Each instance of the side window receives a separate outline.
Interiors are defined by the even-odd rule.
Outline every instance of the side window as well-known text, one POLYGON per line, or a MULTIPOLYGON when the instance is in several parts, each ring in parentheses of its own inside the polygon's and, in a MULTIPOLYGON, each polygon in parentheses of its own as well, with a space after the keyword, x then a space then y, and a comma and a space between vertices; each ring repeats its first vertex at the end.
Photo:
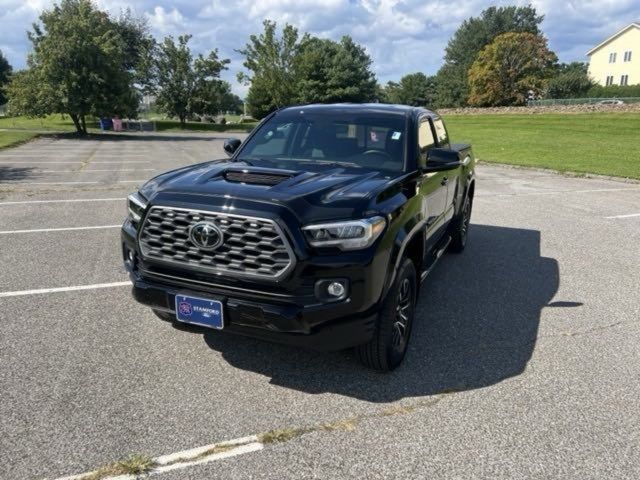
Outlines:
POLYGON ((443 122, 440 118, 434 121, 434 126, 436 133, 437 140, 440 145, 448 145, 449 141, 447 132, 443 122))
POLYGON ((418 142, 421 155, 422 154, 426 153, 428 149, 434 146, 435 142, 432 130, 429 123, 428 119, 424 119, 420 121, 418 133, 418 142))

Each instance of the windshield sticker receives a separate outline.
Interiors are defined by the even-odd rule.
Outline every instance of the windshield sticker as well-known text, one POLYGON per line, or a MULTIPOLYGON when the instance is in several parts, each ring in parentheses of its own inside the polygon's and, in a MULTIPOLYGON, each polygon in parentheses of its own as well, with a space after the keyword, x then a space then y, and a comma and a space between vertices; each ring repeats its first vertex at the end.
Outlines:
POLYGON ((401 132, 397 131, 395 131, 394 133, 393 131, 392 137, 391 135, 392 140, 399 140, 401 136, 401 132))

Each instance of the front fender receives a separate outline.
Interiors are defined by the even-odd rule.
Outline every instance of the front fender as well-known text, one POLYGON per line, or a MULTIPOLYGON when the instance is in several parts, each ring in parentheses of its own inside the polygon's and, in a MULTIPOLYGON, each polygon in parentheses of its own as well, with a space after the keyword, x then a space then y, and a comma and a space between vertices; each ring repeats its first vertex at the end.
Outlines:
MULTIPOLYGON (((424 228, 426 219, 420 207, 420 201, 418 197, 415 197, 408 202, 402 208, 390 222, 392 226, 389 230, 388 234, 392 243, 389 260, 385 274, 385 280, 381 294, 381 299, 385 297, 392 285, 405 253, 406 248, 417 235, 424 234, 424 228)), ((415 267, 418 270, 420 266, 415 267)))

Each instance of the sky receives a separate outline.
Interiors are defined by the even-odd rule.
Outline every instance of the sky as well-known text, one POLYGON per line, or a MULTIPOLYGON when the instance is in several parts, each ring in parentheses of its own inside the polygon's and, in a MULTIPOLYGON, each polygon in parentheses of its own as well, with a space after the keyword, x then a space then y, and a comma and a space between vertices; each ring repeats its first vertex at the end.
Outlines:
MULTIPOLYGON (((268 18, 281 24, 290 23, 300 30, 320 37, 338 40, 344 35, 349 35, 366 48, 373 60, 373 68, 380 83, 398 79, 405 74, 420 71, 428 75, 435 74, 442 63, 446 43, 465 18, 479 15, 483 9, 493 5, 533 5, 545 18, 541 28, 561 62, 588 61, 585 52, 631 22, 640 20, 640 0, 533 0, 527 1, 431 0, 176 0, 172 2, 163 0, 94 0, 99 7, 116 15, 128 6, 137 15, 146 17, 152 32, 158 40, 168 35, 192 34, 191 47, 197 53, 205 53, 217 47, 222 58, 232 59, 228 69, 222 77, 230 82, 235 93, 245 96, 247 87, 236 82, 236 73, 242 70, 242 58, 235 50, 244 46, 250 34, 262 32, 262 21, 268 18)), ((54 2, 45 0, 0 0, 0 48, 15 69, 23 68, 30 48, 26 33, 43 9, 49 9, 54 2)))

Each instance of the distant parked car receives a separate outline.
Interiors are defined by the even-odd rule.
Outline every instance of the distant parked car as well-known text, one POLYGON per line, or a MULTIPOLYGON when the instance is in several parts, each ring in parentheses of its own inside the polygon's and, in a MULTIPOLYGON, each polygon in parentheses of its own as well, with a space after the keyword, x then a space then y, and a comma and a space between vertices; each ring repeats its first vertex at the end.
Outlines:
POLYGON ((602 105, 623 105, 625 102, 621 100, 617 99, 608 99, 597 102, 597 104, 602 105))

